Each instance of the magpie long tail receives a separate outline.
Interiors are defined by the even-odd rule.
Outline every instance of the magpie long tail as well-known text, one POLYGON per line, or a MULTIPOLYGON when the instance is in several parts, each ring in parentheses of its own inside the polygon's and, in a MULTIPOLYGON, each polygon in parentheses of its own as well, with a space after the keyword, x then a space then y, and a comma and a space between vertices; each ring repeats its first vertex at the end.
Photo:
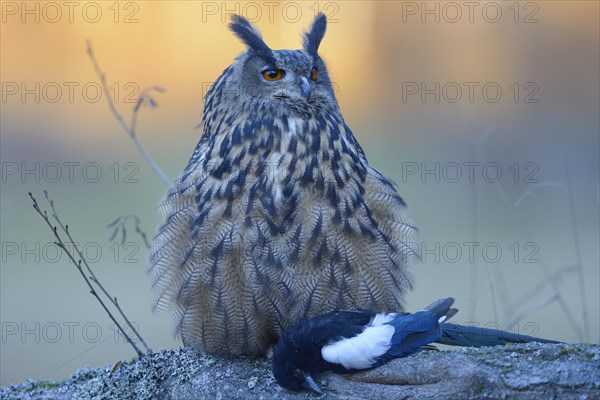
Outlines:
POLYGON ((442 323, 440 326, 442 331, 442 335, 440 339, 435 342, 455 346, 478 347, 501 345, 512 343, 525 343, 529 342, 552 343, 561 343, 561 342, 508 332, 497 329, 493 329, 459 325, 448 323, 442 323))

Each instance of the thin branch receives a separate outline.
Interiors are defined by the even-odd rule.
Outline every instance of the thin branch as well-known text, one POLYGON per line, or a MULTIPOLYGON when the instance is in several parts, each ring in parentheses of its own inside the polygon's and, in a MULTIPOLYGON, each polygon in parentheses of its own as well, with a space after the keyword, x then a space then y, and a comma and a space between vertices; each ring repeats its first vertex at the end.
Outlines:
POLYGON ((135 231, 142 239, 147 249, 151 248, 148 240, 146 232, 141 229, 141 221, 139 217, 135 215, 131 214, 117 217, 106 226, 109 228, 114 228, 109 240, 110 241, 114 240, 118 233, 121 232, 121 244, 125 243, 127 232, 126 225, 128 221, 133 220, 134 224, 135 231))
POLYGON ((131 123, 128 125, 123 117, 118 111, 112 99, 105 74, 101 69, 93 51, 91 41, 87 40, 87 53, 99 78, 109 109, 119 124, 128 135, 134 143, 136 147, 151 168, 166 185, 171 186, 172 182, 166 175, 138 140, 136 134, 137 115, 141 105, 147 104, 152 108, 156 107, 156 103, 150 96, 151 91, 163 92, 165 91, 162 87, 154 86, 143 90, 137 100, 132 113, 131 123))
POLYGON ((568 190, 567 190, 569 201, 569 206, 572 226, 576 260, 575 264, 577 268, 580 289, 582 320, 583 318, 585 340, 589 341, 589 326, 587 306, 586 298, 585 283, 582 260, 580 244, 578 228, 575 211, 572 183, 568 164, 566 156, 564 162, 568 190))
MULTIPOLYGON (((505 288, 501 286, 505 281, 496 277, 502 276, 502 271, 494 268, 489 263, 485 263, 485 269, 488 277, 490 296, 492 303, 492 308, 495 322, 499 320, 498 313, 498 300, 500 296, 506 292, 505 288)), ((479 229, 477 185, 474 181, 472 187, 472 217, 471 232, 473 240, 479 244, 479 229)), ((479 267, 478 259, 476 258, 473 263, 471 269, 471 286, 470 291, 474 303, 470 310, 470 320, 474 320, 476 304, 476 300, 477 274, 479 267)), ((479 153, 478 146, 492 135, 495 129, 491 124, 480 135, 471 149, 473 158, 477 157, 479 153)), ((505 303, 501 298, 499 303, 505 303)), ((469 126, 467 130, 472 130, 469 126)))
MULTIPOLYGON (((576 265, 567 265, 553 272, 549 278, 543 278, 522 294, 513 299, 511 303, 508 303, 506 307, 508 315, 514 315, 519 309, 523 307, 536 296, 538 295, 552 283, 550 281, 562 282, 563 276, 564 275, 571 273, 577 270, 576 265)), ((514 322, 515 318, 514 317, 512 322, 514 322)))
POLYGON ((528 310, 523 311, 515 315, 512 319, 506 326, 508 327, 512 326, 522 319, 527 315, 538 311, 542 309, 553 302, 558 300, 559 294, 553 293, 539 300, 528 310))
MULTIPOLYGON (((553 291, 556 296, 556 300, 558 303, 569 323, 579 338, 583 338, 580 326, 574 318, 555 280, 551 279, 552 275, 543 258, 539 257, 539 264, 546 279, 550 284, 553 291)), ((515 210, 514 203, 510 201, 508 195, 500 183, 494 183, 500 197, 507 206, 510 211, 510 216, 524 233, 528 240, 532 242, 534 241, 529 231, 525 225, 522 218, 518 218, 515 210)), ((480 147, 482 142, 486 140, 490 136, 487 132, 482 135, 482 139, 475 145, 480 159, 483 163, 488 161, 480 147)))
POLYGON ((541 182, 532 186, 523 192, 517 199, 514 204, 514 207, 518 207, 523 201, 527 196, 535 197, 535 193, 538 188, 545 187, 551 187, 558 188, 567 192, 567 188, 560 184, 555 182, 541 182))
POLYGON ((47 190, 44 190, 44 194, 52 209, 52 216, 63 230, 76 251, 80 259, 79 264, 82 261, 90 275, 90 279, 94 282, 117 309, 127 324, 142 343, 148 352, 152 351, 131 323, 122 310, 118 303, 117 298, 110 295, 100 282, 90 267, 80 250, 75 244, 75 242, 71 236, 67 225, 63 225, 62 221, 59 218, 54 206, 54 202, 48 196, 47 190))
POLYGON ((30 191, 29 196, 33 203, 34 210, 41 216, 53 233, 56 240, 55 244, 65 252, 77 269, 89 288, 91 293, 98 301, 126 340, 134 349, 140 358, 144 354, 125 331, 121 325, 115 318, 102 298, 101 298, 93 285, 94 283, 117 309, 129 327, 144 346, 149 354, 152 351, 123 312, 118 303, 116 298, 111 297, 98 280, 80 250, 71 236, 68 229, 68 225, 64 225, 58 216, 54 206, 53 200, 50 199, 46 190, 44 190, 44 194, 52 210, 52 216, 67 237, 70 244, 75 250, 79 258, 78 262, 65 244, 56 226, 52 224, 46 210, 42 212, 37 201, 30 191), (84 266, 90 275, 88 276, 82 267, 84 266))

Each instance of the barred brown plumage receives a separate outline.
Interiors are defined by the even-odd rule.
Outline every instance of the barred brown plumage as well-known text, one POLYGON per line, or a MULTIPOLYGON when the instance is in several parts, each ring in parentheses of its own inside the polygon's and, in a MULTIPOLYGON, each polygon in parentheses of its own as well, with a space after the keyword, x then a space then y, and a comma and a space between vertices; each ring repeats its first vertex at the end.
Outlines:
POLYGON ((364 153, 341 115, 325 65, 317 51, 325 32, 326 18, 321 13, 305 36, 303 50, 270 50, 254 26, 243 17, 235 16, 230 27, 248 47, 222 74, 207 93, 203 113, 203 134, 187 166, 158 209, 167 217, 159 228, 151 251, 149 273, 156 296, 155 309, 173 308, 176 317, 175 329, 185 344, 212 353, 262 355, 276 342, 282 332, 304 319, 333 310, 364 309, 381 312, 403 310, 403 295, 412 285, 411 260, 417 255, 413 237, 416 230, 405 212, 405 205, 391 180, 369 166, 364 153), (268 75, 279 79, 265 79, 263 73, 272 70, 282 70, 268 75))

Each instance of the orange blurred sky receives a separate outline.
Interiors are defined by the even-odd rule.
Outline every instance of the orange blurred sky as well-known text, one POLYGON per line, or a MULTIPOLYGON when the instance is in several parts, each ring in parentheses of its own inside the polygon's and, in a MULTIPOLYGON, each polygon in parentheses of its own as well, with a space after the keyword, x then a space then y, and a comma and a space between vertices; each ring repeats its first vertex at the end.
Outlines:
MULTIPOLYGON (((202 132, 194 128, 201 116, 203 93, 244 48, 227 27, 229 14, 239 12, 254 20, 272 48, 300 48, 302 34, 318 10, 329 15, 328 30, 319 52, 327 63, 343 114, 373 166, 395 180, 428 249, 435 244, 473 241, 473 227, 477 225, 479 240, 502 244, 505 257, 499 264, 434 262, 432 257, 415 267, 418 283, 408 297, 408 307, 415 310, 440 296, 456 296, 460 320, 505 323, 513 316, 501 295, 511 302, 525 298, 526 319, 539 325, 540 335, 573 342, 585 337, 564 320, 565 312, 555 303, 535 308, 548 294, 547 288, 533 293, 531 287, 576 261, 579 250, 585 276, 583 288, 575 272, 561 274, 560 287, 566 304, 579 324, 583 320, 581 294, 585 290, 590 322, 588 341, 599 342, 598 207, 600 203, 599 153, 600 40, 599 1, 287 1, 283 2, 187 1, 0 1, 0 136, 2 161, 1 222, 2 241, 26 250, 52 240, 32 210, 27 193, 48 188, 81 242, 92 241, 103 247, 105 256, 96 265, 122 304, 126 304, 155 348, 179 345, 169 333, 168 320, 150 313, 150 288, 145 279, 146 257, 143 246, 134 265, 114 262, 105 224, 120 214, 137 214, 150 237, 159 221, 155 208, 167 188, 150 170, 109 111, 85 47, 88 39, 107 78, 116 107, 128 120, 138 91, 157 84, 167 91, 155 95, 159 108, 141 110, 138 123, 139 139, 172 180, 181 173, 202 132), (436 180, 422 174, 406 175, 406 167, 431 168, 481 160, 475 149, 504 169, 501 183, 436 180), (96 162, 103 169, 104 179, 95 185, 77 176, 75 182, 55 181, 22 170, 68 162, 96 162), (512 263, 510 246, 535 241, 545 265, 512 263), (135 183, 113 182, 114 164, 122 168, 132 163, 137 169, 135 183), (502 88, 501 100, 489 101, 481 91, 486 84, 502 88), (573 244, 572 217, 579 223, 580 250, 573 244), (522 180, 531 165, 541 186, 522 180), (505 280, 506 293, 492 293, 494 282, 505 280), (468 82, 476 84, 473 101, 469 101, 468 82), (458 87, 463 93, 455 102, 451 96, 458 87), (564 172, 568 163, 572 180, 564 172), (570 215, 569 195, 575 212, 570 215)), ((96 321, 106 328, 107 318, 84 289, 71 265, 34 260, 32 254, 3 254, 0 284, 1 320, 32 326, 50 321, 96 321)), ((102 365, 127 357, 129 349, 109 341, 91 344, 85 341, 34 344, 15 335, 0 345, 0 385, 32 378, 61 378, 85 364, 102 365)))

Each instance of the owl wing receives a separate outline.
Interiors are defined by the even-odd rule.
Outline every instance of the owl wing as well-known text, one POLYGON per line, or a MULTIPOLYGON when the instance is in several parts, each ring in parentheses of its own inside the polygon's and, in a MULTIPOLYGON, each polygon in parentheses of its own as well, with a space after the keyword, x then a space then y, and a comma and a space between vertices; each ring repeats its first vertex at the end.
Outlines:
POLYGON ((412 287, 412 265, 418 256, 415 240, 417 231, 406 212, 406 207, 391 181, 374 169, 368 166, 363 189, 346 186, 347 196, 339 195, 334 208, 332 202, 320 196, 310 196, 302 202, 311 206, 300 211, 298 219, 302 221, 302 228, 297 237, 288 239, 289 243, 301 243, 296 252, 302 255, 297 268, 285 268, 281 280, 289 286, 296 303, 290 307, 290 324, 332 310, 357 309, 376 311, 399 311, 404 309, 403 295, 412 287))
POLYGON ((253 162, 241 161, 244 149, 224 152, 222 157, 216 156, 223 142, 229 140, 226 136, 205 136, 200 142, 183 174, 158 208, 165 218, 159 228, 151 249, 149 275, 155 295, 154 310, 174 310, 174 330, 182 339, 184 344, 212 353, 262 355, 278 337, 273 328, 277 321, 282 322, 285 311, 278 309, 284 303, 280 299, 273 303, 273 283, 276 279, 272 263, 277 243, 270 240, 271 234, 266 219, 259 211, 251 211, 251 206, 261 202, 250 184, 244 185, 253 162), (248 225, 247 220, 248 213, 256 223, 248 225), (231 162, 247 165, 232 167, 231 162))
POLYGON ((272 259, 282 261, 274 268, 281 271, 278 277, 283 291, 282 296, 286 301, 287 317, 283 325, 288 327, 308 318, 333 310, 358 309, 377 311, 398 311, 404 308, 403 295, 412 285, 412 264, 417 255, 415 240, 416 229, 406 213, 406 205, 399 195, 393 182, 368 165, 364 153, 339 115, 330 115, 310 122, 306 130, 313 134, 303 142, 294 143, 294 157, 279 165, 279 169, 294 171, 292 181, 282 180, 283 192, 291 200, 288 206, 292 227, 279 237, 270 237, 267 242, 279 241, 278 245, 270 246, 274 253, 272 259))

